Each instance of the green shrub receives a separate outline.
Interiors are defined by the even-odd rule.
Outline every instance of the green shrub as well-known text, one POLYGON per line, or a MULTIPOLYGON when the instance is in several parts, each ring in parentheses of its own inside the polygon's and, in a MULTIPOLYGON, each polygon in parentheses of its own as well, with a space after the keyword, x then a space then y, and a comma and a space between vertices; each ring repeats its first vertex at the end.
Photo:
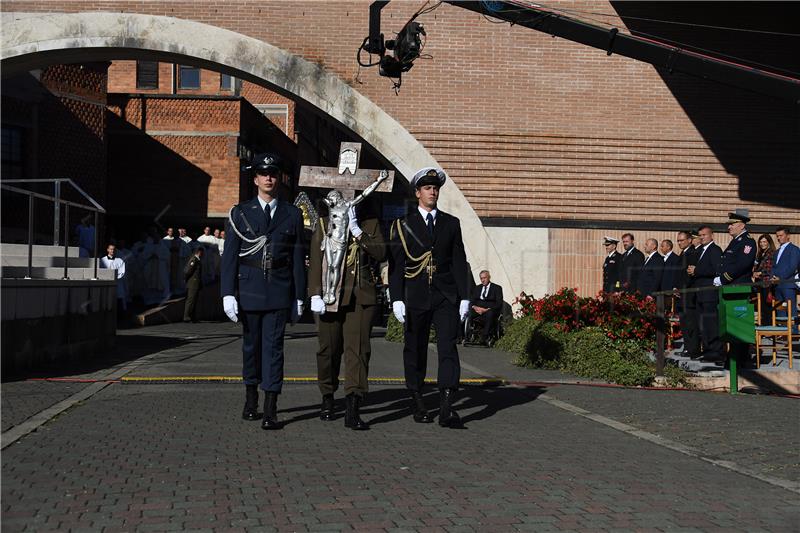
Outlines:
POLYGON ((634 341, 613 340, 600 328, 585 328, 571 334, 561 359, 561 369, 579 376, 604 380, 626 386, 648 386, 653 383, 655 376, 655 368, 640 345, 634 341))
MULTIPOLYGON (((390 313, 387 320, 387 329, 385 337, 386 341, 404 343, 404 326, 396 318, 393 313, 390 313)), ((429 342, 436 342, 435 328, 431 326, 429 337, 429 342)))
POLYGON ((549 322, 540 322, 530 315, 511 322, 505 329, 504 335, 496 343, 495 348, 516 354, 515 365, 529 367, 558 368, 558 362, 568 338, 568 334, 560 330, 557 325, 549 322))

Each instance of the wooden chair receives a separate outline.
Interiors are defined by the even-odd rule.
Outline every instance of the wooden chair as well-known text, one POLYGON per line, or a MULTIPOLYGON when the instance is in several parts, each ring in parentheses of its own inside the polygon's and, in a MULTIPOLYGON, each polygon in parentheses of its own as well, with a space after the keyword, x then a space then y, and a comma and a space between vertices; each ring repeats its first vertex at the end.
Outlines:
MULTIPOLYGON (((785 338, 788 352, 789 367, 791 370, 793 364, 792 343, 793 338, 792 327, 792 314, 787 302, 778 302, 772 306, 771 315, 772 325, 759 325, 755 327, 756 349, 756 367, 760 369, 761 351, 762 347, 761 344, 764 338, 772 338, 772 365, 775 366, 777 362, 778 339, 785 338), (781 309, 786 309, 787 313, 787 318, 777 317, 777 311, 781 309)), ((760 302, 758 307, 760 311, 761 305, 770 305, 760 302)))
POLYGON ((667 323, 666 349, 669 351, 673 349, 674 339, 675 335, 681 328, 679 316, 675 313, 676 301, 675 297, 669 297, 670 301, 670 308, 667 323))

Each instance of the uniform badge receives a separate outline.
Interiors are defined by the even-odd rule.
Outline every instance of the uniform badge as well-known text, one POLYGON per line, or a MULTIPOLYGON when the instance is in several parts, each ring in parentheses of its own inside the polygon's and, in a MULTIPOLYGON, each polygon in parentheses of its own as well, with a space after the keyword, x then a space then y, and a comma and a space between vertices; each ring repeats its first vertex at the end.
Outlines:
POLYGON ((753 248, 749 245, 746 245, 744 248, 744 254, 749 254, 752 249, 753 248))

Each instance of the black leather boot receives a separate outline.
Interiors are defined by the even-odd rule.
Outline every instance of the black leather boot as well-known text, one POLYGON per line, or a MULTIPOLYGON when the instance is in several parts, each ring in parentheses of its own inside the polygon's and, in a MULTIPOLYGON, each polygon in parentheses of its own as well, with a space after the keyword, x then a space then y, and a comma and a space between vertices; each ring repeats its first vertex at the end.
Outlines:
POLYGON ((258 402, 258 385, 246 385, 246 400, 242 414, 243 419, 251 421, 258 420, 260 416, 257 410, 258 402))
POLYGON ((455 389, 440 389, 440 400, 439 423, 440 427, 455 427, 460 425, 460 417, 451 406, 454 400, 455 393, 455 389))
POLYGON ((261 428, 265 430, 272 430, 281 429, 282 425, 277 418, 277 393, 268 391, 265 393, 264 408, 264 413, 261 428))
POLYGON ((329 421, 333 420, 334 416, 334 399, 333 394, 324 394, 322 400, 319 418, 323 421, 329 421))
POLYGON ((370 428, 367 423, 360 419, 360 409, 361 397, 355 394, 350 394, 346 396, 345 427, 355 430, 366 430, 370 428))
POLYGON ((432 417, 429 415, 424 403, 422 392, 412 391, 412 404, 413 420, 418 423, 429 423, 433 421, 432 417))

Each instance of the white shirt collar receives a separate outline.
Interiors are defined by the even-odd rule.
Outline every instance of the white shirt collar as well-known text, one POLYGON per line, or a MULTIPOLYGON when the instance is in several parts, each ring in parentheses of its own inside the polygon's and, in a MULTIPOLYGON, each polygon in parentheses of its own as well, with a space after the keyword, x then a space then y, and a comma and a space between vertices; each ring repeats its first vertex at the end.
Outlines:
POLYGON ((779 250, 785 247, 791 243, 789 242, 787 242, 783 244, 779 247, 779 250))
MULTIPOLYGON (((269 203, 270 208, 270 212, 271 214, 275 211, 277 204, 277 198, 273 198, 269 203)), ((261 207, 262 211, 266 209, 267 202, 263 200, 260 196, 257 196, 258 201, 261 207)))
POLYGON ((429 213, 433 216, 434 224, 435 224, 438 212, 438 210, 434 209, 429 212, 422 208, 423 207, 418 206, 418 210, 424 221, 427 221, 427 216, 429 213))
POLYGON ((669 256, 673 253, 671 249, 668 253, 663 256, 664 261, 666 261, 669 256))

